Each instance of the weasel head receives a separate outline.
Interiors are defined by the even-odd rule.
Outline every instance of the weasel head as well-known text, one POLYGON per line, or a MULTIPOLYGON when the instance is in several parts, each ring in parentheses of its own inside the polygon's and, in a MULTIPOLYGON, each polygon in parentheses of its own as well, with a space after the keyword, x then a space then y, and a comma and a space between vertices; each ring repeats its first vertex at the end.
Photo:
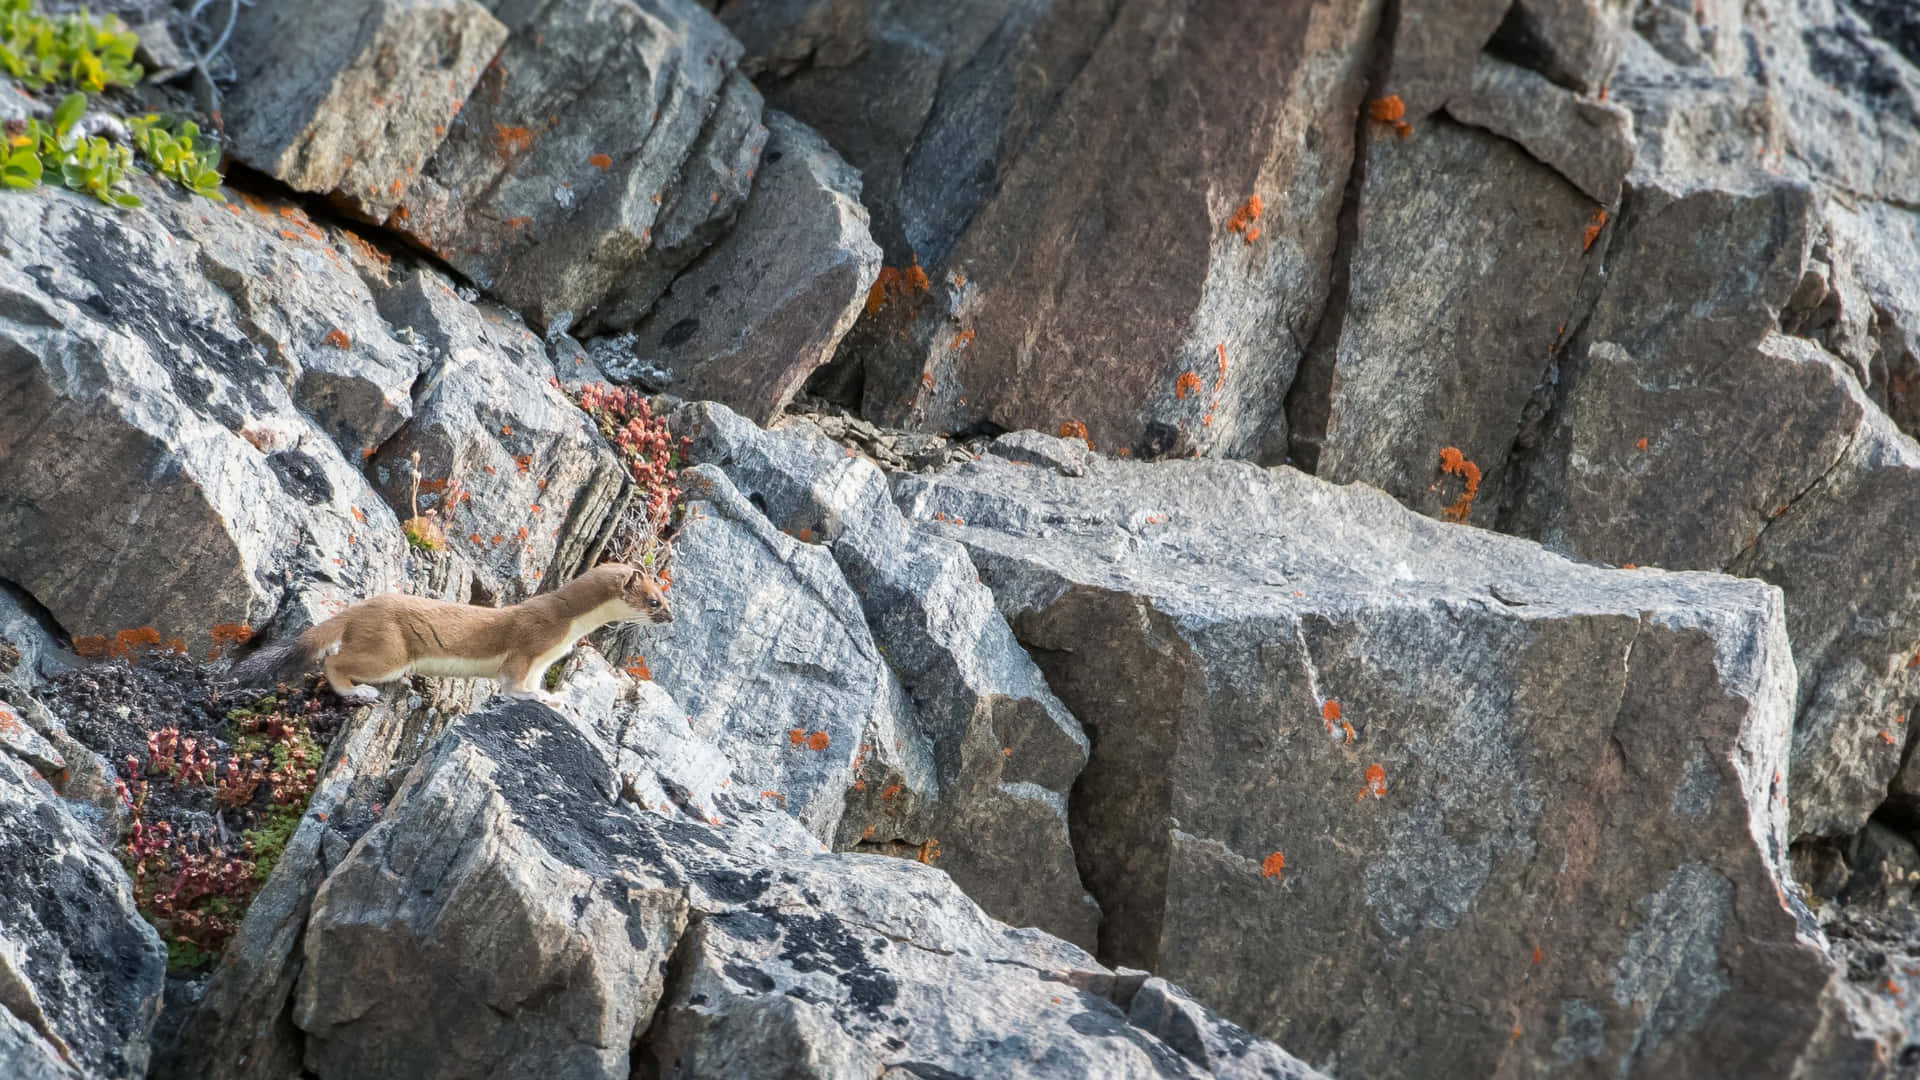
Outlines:
POLYGON ((639 568, 624 564, 605 564, 595 569, 595 573, 604 573, 619 580, 620 599, 630 610, 628 619, 647 619, 655 623, 672 622, 672 616, 666 596, 649 573, 639 568))

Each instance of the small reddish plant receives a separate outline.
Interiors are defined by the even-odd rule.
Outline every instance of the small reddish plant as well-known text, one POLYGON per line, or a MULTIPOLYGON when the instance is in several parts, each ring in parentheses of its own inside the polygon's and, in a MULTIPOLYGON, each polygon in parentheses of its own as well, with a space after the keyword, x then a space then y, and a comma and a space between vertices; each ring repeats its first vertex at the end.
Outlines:
POLYGON ((664 419, 655 415, 645 395, 629 388, 590 384, 579 389, 576 400, 624 463, 638 491, 631 508, 617 527, 609 548, 614 558, 644 567, 658 575, 665 574, 669 552, 664 537, 683 506, 684 493, 679 482, 682 455, 691 443, 687 438, 675 439, 664 419))

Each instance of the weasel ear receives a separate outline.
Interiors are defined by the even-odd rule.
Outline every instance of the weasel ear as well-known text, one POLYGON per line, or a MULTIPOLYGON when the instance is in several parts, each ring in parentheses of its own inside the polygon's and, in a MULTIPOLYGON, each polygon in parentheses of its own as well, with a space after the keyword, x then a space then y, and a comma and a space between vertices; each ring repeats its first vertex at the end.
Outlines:
POLYGON ((644 578, 643 571, 635 570, 626 579, 622 588, 629 590, 637 590, 641 588, 644 578))

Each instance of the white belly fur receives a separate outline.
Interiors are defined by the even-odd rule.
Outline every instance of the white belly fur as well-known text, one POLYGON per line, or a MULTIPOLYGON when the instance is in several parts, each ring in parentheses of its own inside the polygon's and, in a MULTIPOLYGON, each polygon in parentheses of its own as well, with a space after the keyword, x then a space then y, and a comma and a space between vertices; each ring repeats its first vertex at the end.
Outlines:
POLYGON ((479 659, 447 656, 423 658, 410 665, 408 673, 429 676, 498 678, 506 656, 503 654, 479 659))

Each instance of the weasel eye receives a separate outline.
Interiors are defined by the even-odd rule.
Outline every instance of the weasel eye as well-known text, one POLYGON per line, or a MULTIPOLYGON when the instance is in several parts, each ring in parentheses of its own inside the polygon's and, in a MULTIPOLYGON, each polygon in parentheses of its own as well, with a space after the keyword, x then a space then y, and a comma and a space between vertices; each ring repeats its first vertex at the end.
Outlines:
POLYGON ((661 606, 662 601, 657 597, 655 597, 650 599, 651 606, 656 607, 661 606))

